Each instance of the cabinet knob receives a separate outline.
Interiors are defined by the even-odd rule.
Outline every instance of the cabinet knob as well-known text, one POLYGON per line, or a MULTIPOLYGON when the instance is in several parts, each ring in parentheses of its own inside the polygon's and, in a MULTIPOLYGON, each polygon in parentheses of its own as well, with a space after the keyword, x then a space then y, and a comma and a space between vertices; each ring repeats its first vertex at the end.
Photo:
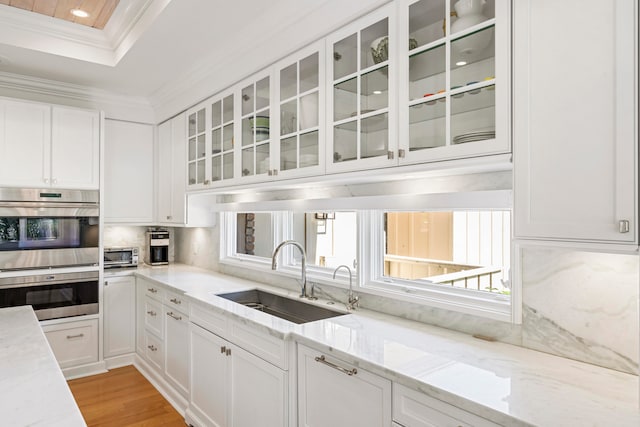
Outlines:
POLYGON ((620 220, 619 223, 619 232, 622 233, 628 233, 630 230, 630 224, 629 220, 620 220))
POLYGON ((152 311, 147 311, 147 315, 148 314, 151 316, 156 316, 156 312, 155 312, 151 310, 152 311))
POLYGON ((226 350, 226 355, 229 356, 231 355, 231 349, 229 348, 227 349, 226 350))
POLYGON ((154 345, 150 345, 148 346, 147 346, 150 350, 155 352, 156 350, 157 352, 157 347, 153 346, 154 345))
POLYGON ((171 220, 172 219, 172 215, 171 217, 170 215, 166 217, 167 220, 171 220))
POLYGON ((152 293, 157 293, 158 291, 154 288, 148 288, 148 291, 152 293))
POLYGON ((53 180, 52 178, 52 183, 55 184, 57 184, 57 180, 55 177, 53 180))
POLYGON ((49 183, 49 179, 48 178, 44 178, 44 180, 43 180, 45 184, 48 184, 49 183))
POLYGON ((109 285, 109 282, 107 281, 105 281, 104 284, 105 287, 109 285))

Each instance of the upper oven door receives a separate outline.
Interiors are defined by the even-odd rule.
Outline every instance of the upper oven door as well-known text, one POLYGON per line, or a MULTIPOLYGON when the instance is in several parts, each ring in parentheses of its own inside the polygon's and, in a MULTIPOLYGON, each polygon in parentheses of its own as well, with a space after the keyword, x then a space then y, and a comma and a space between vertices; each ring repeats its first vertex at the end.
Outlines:
POLYGON ((54 267, 86 265, 99 265, 99 208, 97 202, 85 201, 80 196, 67 201, 64 196, 65 192, 55 193, 35 190, 42 200, 6 200, 7 195, 0 188, 0 197, 5 197, 5 201, 0 199, 0 270, 7 270, 54 267))

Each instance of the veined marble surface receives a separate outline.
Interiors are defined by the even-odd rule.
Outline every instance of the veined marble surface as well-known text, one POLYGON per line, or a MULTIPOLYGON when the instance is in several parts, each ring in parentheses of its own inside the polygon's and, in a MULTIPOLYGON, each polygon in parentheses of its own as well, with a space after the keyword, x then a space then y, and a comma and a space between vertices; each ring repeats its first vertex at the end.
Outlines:
MULTIPOLYGON (((218 312, 225 312, 234 318, 268 331, 273 335, 295 340, 341 359, 502 425, 571 426, 639 426, 640 420, 637 376, 624 373, 503 343, 482 341, 461 333, 364 310, 330 319, 297 325, 219 298, 214 294, 250 288, 261 288, 295 298, 298 293, 186 266, 173 265, 168 267, 141 268, 136 274, 186 293, 191 300, 218 312)), ((324 305, 326 301, 318 300, 315 304, 324 305)))
POLYGON ((63 427, 86 426, 83 418, 36 317, 30 306, 0 309, 0 425, 13 427, 26 426, 58 426, 63 427))

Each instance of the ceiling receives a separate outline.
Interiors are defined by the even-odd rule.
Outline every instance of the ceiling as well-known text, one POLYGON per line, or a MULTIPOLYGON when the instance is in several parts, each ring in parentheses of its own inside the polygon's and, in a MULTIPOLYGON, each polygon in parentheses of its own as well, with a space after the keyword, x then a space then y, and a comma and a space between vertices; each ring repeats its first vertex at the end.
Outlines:
POLYGON ((0 0, 0 4, 11 6, 47 16, 65 20, 71 22, 99 29, 103 29, 110 18, 117 5, 120 0, 0 0), (83 17, 75 16, 70 12, 74 9, 78 9, 88 13, 88 17, 83 17))
MULTIPOLYGON (((17 7, 0 4, 0 81, 17 76, 21 78, 43 79, 106 91, 110 94, 154 100, 158 103, 170 96, 178 97, 194 86, 195 79, 207 80, 207 88, 180 100, 185 108, 225 87, 238 80, 230 81, 247 75, 323 36, 367 10, 389 0, 247 0, 119 0, 110 20, 100 29, 65 21, 17 7)), ((56 8, 63 4, 76 6, 84 0, 58 0, 56 8)), ((41 4, 38 0, 24 0, 20 3, 41 4)), ((4 3, 19 3, 14 0, 0 0, 4 3)))

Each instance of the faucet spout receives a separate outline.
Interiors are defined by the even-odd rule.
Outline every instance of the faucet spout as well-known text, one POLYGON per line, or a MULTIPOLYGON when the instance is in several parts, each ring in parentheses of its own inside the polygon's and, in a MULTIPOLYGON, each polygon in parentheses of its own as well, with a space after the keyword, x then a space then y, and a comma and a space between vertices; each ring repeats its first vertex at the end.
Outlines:
POLYGON ((333 273, 333 279, 335 279, 337 271, 342 268, 346 269, 349 274, 349 288, 347 308, 349 310, 354 310, 358 304, 359 297, 354 295, 352 287, 352 272, 350 267, 346 265, 340 265, 336 267, 333 273))
POLYGON ((307 292, 306 267, 306 253, 304 247, 299 243, 293 240, 285 240, 278 245, 274 250, 272 257, 272 270, 277 270, 277 257, 280 251, 284 246, 291 245, 296 247, 300 252, 302 256, 301 269, 301 291, 300 298, 308 297, 307 292))

